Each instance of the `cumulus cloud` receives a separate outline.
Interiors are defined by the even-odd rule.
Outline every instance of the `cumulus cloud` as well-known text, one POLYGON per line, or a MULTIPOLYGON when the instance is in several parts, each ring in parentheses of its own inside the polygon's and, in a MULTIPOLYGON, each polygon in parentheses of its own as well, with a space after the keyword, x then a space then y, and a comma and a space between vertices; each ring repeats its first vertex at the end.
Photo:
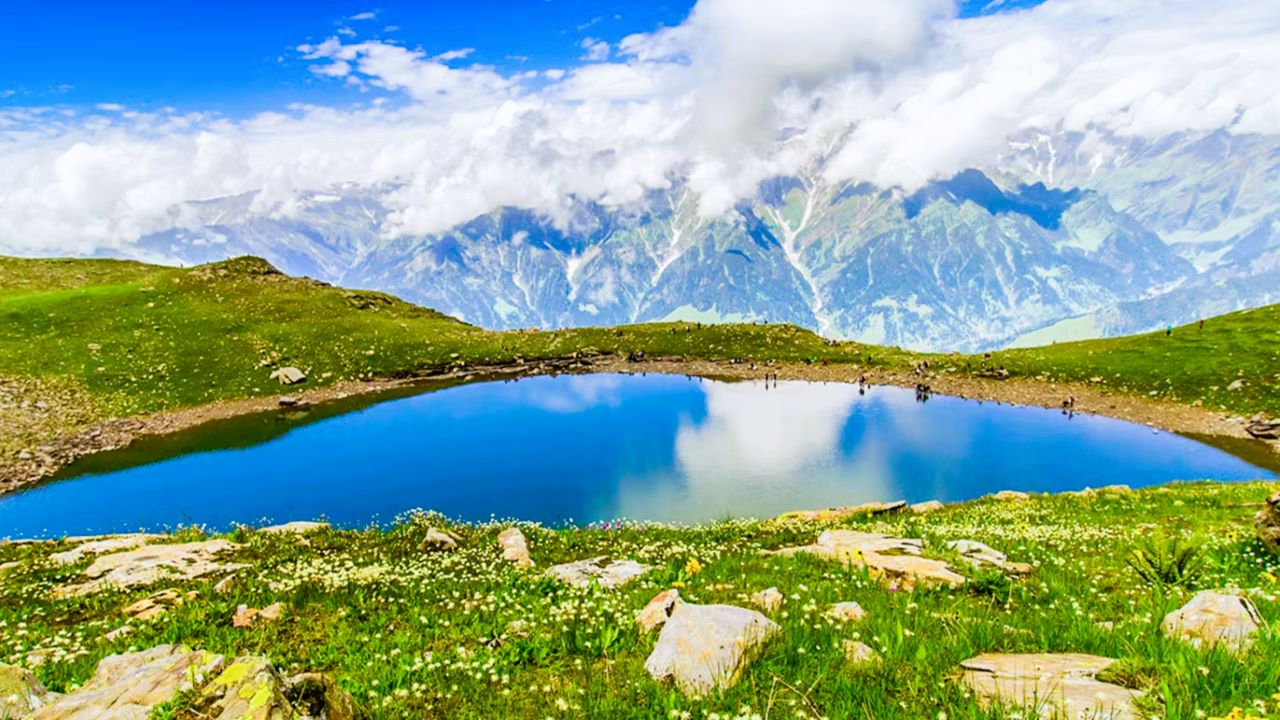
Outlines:
POLYGON ((469 50, 424 51, 386 42, 334 38, 297 49, 320 81, 348 83, 369 90, 374 101, 348 108, 295 105, 236 122, 215 114, 129 111, 104 114, 53 107, 0 108, 0 251, 36 253, 125 249, 142 234, 194 222, 185 202, 253 191, 261 211, 288 214, 298 193, 352 183, 380 189, 391 212, 381 230, 386 237, 436 232, 505 204, 530 208, 567 223, 571 197, 615 204, 637 201, 647 190, 687 181, 707 215, 723 212, 769 176, 802 172, 832 183, 854 180, 907 189, 991 159, 1010 135, 1026 128, 1099 129, 1147 138, 1184 130, 1226 129, 1233 132, 1280 133, 1280 89, 1271 76, 1280 63, 1280 4, 1258 1, 1215 5, 1196 0, 1050 0, 1033 9, 960 20, 948 0, 793 0, 782 6, 768 0, 700 0, 683 24, 625 38, 614 46, 585 45, 588 61, 559 71, 507 73, 468 61, 469 50))

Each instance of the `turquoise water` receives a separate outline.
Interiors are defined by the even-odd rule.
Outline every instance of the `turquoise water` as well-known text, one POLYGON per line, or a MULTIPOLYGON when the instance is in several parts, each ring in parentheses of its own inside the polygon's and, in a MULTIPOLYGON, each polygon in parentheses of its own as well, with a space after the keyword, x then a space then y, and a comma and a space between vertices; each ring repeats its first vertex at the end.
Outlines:
POLYGON ((699 522, 731 516, 770 516, 789 510, 854 504, 874 500, 964 500, 1003 489, 1054 492, 1121 483, 1136 487, 1186 479, 1242 480, 1274 477, 1270 472, 1192 439, 1106 418, 936 396, 921 404, 910 390, 875 386, 864 395, 848 384, 724 382, 677 376, 601 374, 476 383, 386 401, 339 414, 343 407, 318 408, 311 413, 271 413, 207 426, 187 434, 88 459, 72 467, 67 477, 0 498, 0 536, 20 537, 151 529, 197 523, 220 529, 236 523, 325 518, 344 527, 389 520, 413 508, 433 509, 459 519, 516 518, 554 523, 581 523, 620 518, 699 522))

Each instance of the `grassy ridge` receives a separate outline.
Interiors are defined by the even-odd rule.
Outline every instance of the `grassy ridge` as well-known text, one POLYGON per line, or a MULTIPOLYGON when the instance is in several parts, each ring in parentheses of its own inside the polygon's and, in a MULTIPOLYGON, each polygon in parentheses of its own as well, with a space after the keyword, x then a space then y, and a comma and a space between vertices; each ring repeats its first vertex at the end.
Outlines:
MULTIPOLYGON (((973 580, 965 588, 894 592, 864 573, 810 557, 762 557, 760 550, 811 542, 824 525, 740 520, 695 527, 634 526, 574 529, 523 526, 538 567, 602 555, 645 562, 656 569, 619 591, 570 589, 502 561, 494 543, 501 524, 450 526, 463 542, 455 553, 422 550, 426 529, 445 520, 417 515, 384 530, 324 531, 299 539, 241 530, 230 538, 245 545, 226 560, 249 563, 225 593, 213 590, 220 577, 66 600, 51 600, 51 589, 73 581, 89 560, 60 568, 46 558, 64 546, 0 546, 0 563, 18 563, 0 577, 0 661, 35 666, 42 681, 58 691, 88 679, 97 660, 112 653, 176 642, 225 654, 265 654, 286 672, 327 671, 353 694, 370 720, 401 718, 719 718, 898 718, 919 720, 1036 717, 983 710, 957 679, 957 663, 981 652, 1087 652, 1120 659, 1106 680, 1145 691, 1142 716, 1176 720, 1261 716, 1280 710, 1280 633, 1264 629, 1253 649, 1238 657, 1222 650, 1201 650, 1162 635, 1158 625, 1166 613, 1186 602, 1194 588, 1259 588, 1253 599, 1272 629, 1280 619, 1276 596, 1280 562, 1254 538, 1248 517, 1275 484, 1203 484, 1088 495, 1039 497, 1023 502, 973 501, 924 516, 901 514, 837 525, 925 539, 927 555, 950 561, 973 580), (677 584, 688 601, 750 606, 749 595, 773 585, 787 598, 771 616, 784 630, 733 689, 705 700, 689 700, 647 676, 642 666, 655 638, 638 632, 632 617, 653 594, 677 584), (1194 546, 1203 568, 1184 585, 1149 585, 1126 562, 1129 551, 1154 535, 1194 546), (978 539, 1037 569, 1023 580, 969 568, 946 550, 946 540, 978 539), (153 622, 132 622, 133 634, 106 642, 102 636, 126 623, 120 608, 168 586, 200 594, 153 622), (232 629, 230 619, 239 604, 262 608, 276 601, 289 607, 283 620, 249 630, 232 629), (841 642, 852 638, 872 645, 884 661, 858 668, 843 660, 841 642), (869 614, 856 624, 842 625, 823 617, 830 603, 857 601, 869 614)), ((195 540, 201 533, 187 530, 173 540, 195 540)))
MULTIPOLYGON (((245 257, 186 270, 114 260, 33 260, 0 257, 0 382, 18 380, 17 397, 54 394, 66 425, 280 392, 280 386, 268 377, 273 368, 294 364, 308 373, 308 388, 343 380, 402 375, 455 364, 480 364, 563 357, 578 353, 645 351, 649 356, 850 363, 902 370, 928 357, 935 369, 963 374, 984 368, 983 357, 958 355, 936 356, 852 343, 831 345, 811 332, 788 325, 696 325, 669 323, 546 332, 490 332, 380 293, 349 291, 278 273, 262 260, 245 257)), ((984 367, 1005 366, 1013 375, 1051 380, 1098 381, 1107 388, 1240 412, 1277 411, 1280 400, 1280 305, 1212 319, 1203 331, 1181 327, 1169 338, 1162 333, 996 353, 984 367), (1237 378, 1244 384, 1241 390, 1227 389, 1237 378)), ((0 437, 0 457, 17 449, 5 446, 0 437)), ((9 427, 31 423, 10 420, 9 427)))

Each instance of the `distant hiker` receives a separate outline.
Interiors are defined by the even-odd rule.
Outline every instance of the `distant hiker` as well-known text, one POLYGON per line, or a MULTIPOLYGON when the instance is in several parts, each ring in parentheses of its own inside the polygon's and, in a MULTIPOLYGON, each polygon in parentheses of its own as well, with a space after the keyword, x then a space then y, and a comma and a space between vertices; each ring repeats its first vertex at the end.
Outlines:
POLYGON ((1171 336, 1173 331, 1173 327, 1170 323, 1166 329, 1166 336, 1171 336))
POLYGON ((1200 319, 1198 322, 1198 328, 1201 332, 1202 331, 1205 323, 1204 319, 1200 319))

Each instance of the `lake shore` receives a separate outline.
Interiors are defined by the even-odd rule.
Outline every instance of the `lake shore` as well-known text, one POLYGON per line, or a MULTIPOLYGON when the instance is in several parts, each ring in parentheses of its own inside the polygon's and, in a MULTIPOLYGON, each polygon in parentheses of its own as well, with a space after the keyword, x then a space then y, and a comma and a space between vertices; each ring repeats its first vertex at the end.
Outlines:
POLYGON ((908 372, 843 363, 830 364, 786 362, 762 364, 664 358, 631 361, 624 357, 609 355, 590 358, 458 367, 400 378, 378 378, 362 381, 348 381, 312 388, 284 387, 279 395, 230 400, 142 416, 105 420, 42 443, 29 458, 0 465, 0 496, 49 478, 80 457, 127 447, 140 438, 174 433, 219 420, 282 409, 282 396, 301 405, 313 405, 360 397, 376 400, 378 395, 423 388, 429 383, 470 382, 561 373, 666 373, 722 379, 760 380, 769 375, 785 381, 833 382, 853 383, 862 375, 868 384, 913 388, 919 383, 928 384, 931 393, 981 401, 1059 409, 1066 398, 1075 396, 1075 412, 1105 416, 1148 426, 1163 431, 1195 436, 1210 443, 1217 439, 1256 446, 1253 462, 1262 456, 1280 465, 1280 442, 1254 441, 1244 430, 1248 418, 1187 404, 1164 402, 1084 383, 1049 382, 1022 378, 999 379, 943 372, 924 378, 908 372))

